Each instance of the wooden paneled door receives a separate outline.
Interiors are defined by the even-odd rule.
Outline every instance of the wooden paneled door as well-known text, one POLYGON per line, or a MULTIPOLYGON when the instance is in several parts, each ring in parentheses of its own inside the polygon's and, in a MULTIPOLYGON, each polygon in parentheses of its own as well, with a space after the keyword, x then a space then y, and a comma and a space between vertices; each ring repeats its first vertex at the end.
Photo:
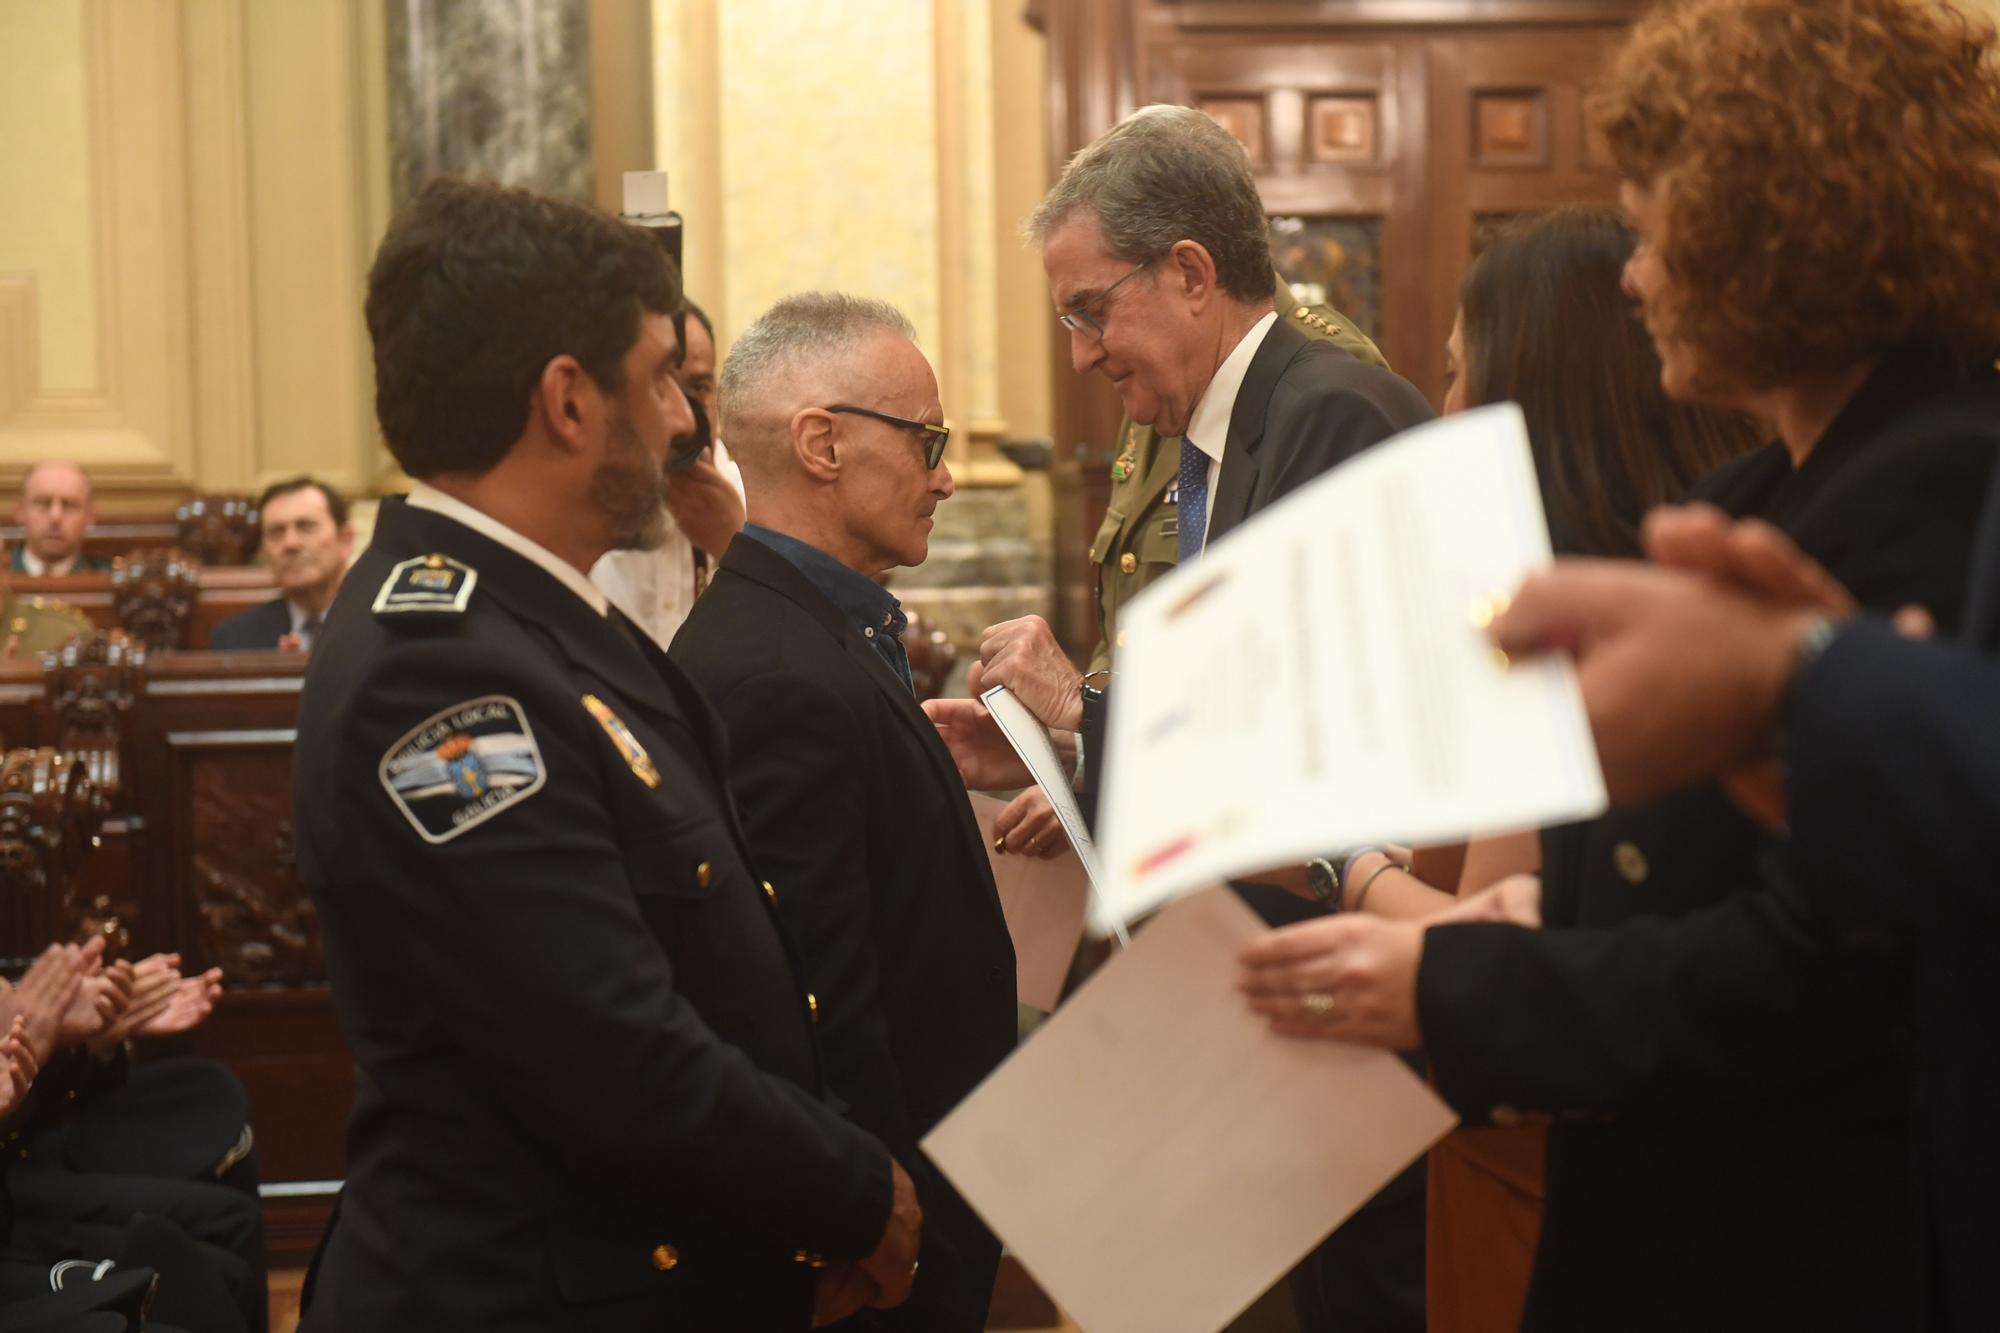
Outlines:
MULTIPOLYGON (((1395 368, 1436 402, 1458 284, 1484 227, 1569 202, 1613 202, 1616 177, 1585 125, 1585 92, 1644 6, 1641 0, 1292 0, 1053 0, 1041 13, 1050 44, 1052 176, 1069 155, 1142 102, 1172 102, 1201 107, 1246 145, 1273 228, 1273 257, 1303 298, 1330 300, 1379 341, 1395 368)), ((1066 642, 1086 650, 1095 628, 1083 539, 1101 515, 1118 409, 1109 386, 1074 375, 1059 340, 1056 406, 1059 606, 1066 642)))

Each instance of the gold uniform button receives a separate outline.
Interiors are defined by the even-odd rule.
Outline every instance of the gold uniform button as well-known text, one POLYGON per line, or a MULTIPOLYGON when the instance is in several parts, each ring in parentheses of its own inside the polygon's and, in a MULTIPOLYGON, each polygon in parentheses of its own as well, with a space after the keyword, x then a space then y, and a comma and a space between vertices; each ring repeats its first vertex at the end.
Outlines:
POLYGON ((762 888, 768 900, 775 903, 776 899, 776 894, 773 885, 767 880, 762 882, 762 888))
POLYGON ((1628 883, 1636 886, 1645 882, 1649 874, 1649 867, 1645 855, 1634 843, 1627 841, 1618 843, 1613 850, 1613 861, 1618 874, 1628 883))
POLYGON ((1516 1108, 1505 1104, 1491 1108, 1488 1119, 1496 1126, 1507 1128, 1515 1127, 1521 1124, 1523 1119, 1522 1113, 1516 1108))
POLYGON ((712 863, 704 859, 696 866, 696 878, 698 887, 705 889, 710 886, 712 879, 712 863))
POLYGON ((1295 313, 1296 318, 1304 319, 1309 315, 1310 311, 1309 307, 1301 305, 1296 308, 1295 313))
POLYGON ((661 1244, 654 1248, 651 1256, 653 1265, 658 1271, 665 1272, 673 1270, 679 1264, 679 1254, 673 1245, 661 1244))
POLYGON ((1127 575, 1135 573, 1137 568, 1137 560, 1135 554, 1128 552, 1121 555, 1119 562, 1120 571, 1127 575))
POLYGON ((809 991, 806 996, 811 1020, 816 1024, 818 1015, 819 1008, 816 996, 809 991))

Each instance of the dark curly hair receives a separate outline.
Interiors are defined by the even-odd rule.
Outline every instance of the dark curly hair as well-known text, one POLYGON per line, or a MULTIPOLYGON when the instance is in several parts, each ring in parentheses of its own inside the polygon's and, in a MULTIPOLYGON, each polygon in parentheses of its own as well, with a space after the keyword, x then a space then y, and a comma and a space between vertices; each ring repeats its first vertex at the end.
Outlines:
POLYGON ((1737 413, 1670 400, 1661 387, 1659 358, 1631 301, 1621 291, 1620 276, 1638 238, 1612 209, 1573 207, 1511 223, 1494 238, 1468 271, 1460 288, 1467 406, 1513 400, 1523 409, 1556 553, 1637 557, 1641 519, 1652 506, 1682 500, 1694 479, 1758 444, 1755 424, 1737 413))
POLYGON ((680 280, 671 261, 648 233, 583 205, 489 182, 446 179, 433 180, 387 230, 369 275, 365 317, 374 347, 377 417, 391 453, 411 477, 485 472, 500 461, 525 429, 532 393, 546 365, 557 356, 570 354, 607 394, 623 390, 623 358, 637 340, 642 310, 671 316, 681 308, 680 280))
POLYGON ((1847 368, 1903 343, 1918 343, 1964 368, 2000 354, 2000 284, 1995 275, 2000 233, 2000 73, 1993 64, 1994 26, 1943 0, 1675 0, 1640 22, 1590 105, 1622 176, 1653 188, 1664 224, 1655 244, 1679 299, 1654 317, 1695 351, 1702 383, 1756 391, 1847 368))

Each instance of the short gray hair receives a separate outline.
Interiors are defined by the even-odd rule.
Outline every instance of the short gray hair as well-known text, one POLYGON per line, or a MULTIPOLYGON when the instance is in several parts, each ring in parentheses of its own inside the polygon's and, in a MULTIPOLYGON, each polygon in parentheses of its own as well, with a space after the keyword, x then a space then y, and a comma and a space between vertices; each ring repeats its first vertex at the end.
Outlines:
POLYGON ((885 301, 836 292, 814 291, 784 296, 734 339, 718 380, 724 437, 734 448, 736 434, 750 426, 740 415, 763 401, 772 386, 797 380, 802 374, 850 350, 871 335, 886 334, 916 341, 915 328, 901 310, 885 301))
POLYGON ((1080 211, 1095 216, 1111 254, 1128 263, 1141 264, 1163 256, 1181 239, 1196 241, 1211 254, 1222 289, 1243 302, 1269 299, 1274 286, 1267 222, 1245 150, 1228 132, 1200 110, 1159 103, 1139 109, 1076 154, 1023 228, 1036 245, 1044 244, 1049 233, 1080 211))

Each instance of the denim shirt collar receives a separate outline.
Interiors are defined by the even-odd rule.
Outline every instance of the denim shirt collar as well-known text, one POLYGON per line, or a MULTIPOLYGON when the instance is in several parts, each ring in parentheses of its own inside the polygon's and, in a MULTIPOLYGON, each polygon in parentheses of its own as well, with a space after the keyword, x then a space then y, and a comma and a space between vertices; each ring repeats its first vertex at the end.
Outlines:
POLYGON ((743 534, 760 542, 791 562, 836 608, 843 616, 871 638, 885 631, 898 642, 908 622, 896 597, 874 580, 845 565, 807 542, 755 523, 745 523, 743 534))

